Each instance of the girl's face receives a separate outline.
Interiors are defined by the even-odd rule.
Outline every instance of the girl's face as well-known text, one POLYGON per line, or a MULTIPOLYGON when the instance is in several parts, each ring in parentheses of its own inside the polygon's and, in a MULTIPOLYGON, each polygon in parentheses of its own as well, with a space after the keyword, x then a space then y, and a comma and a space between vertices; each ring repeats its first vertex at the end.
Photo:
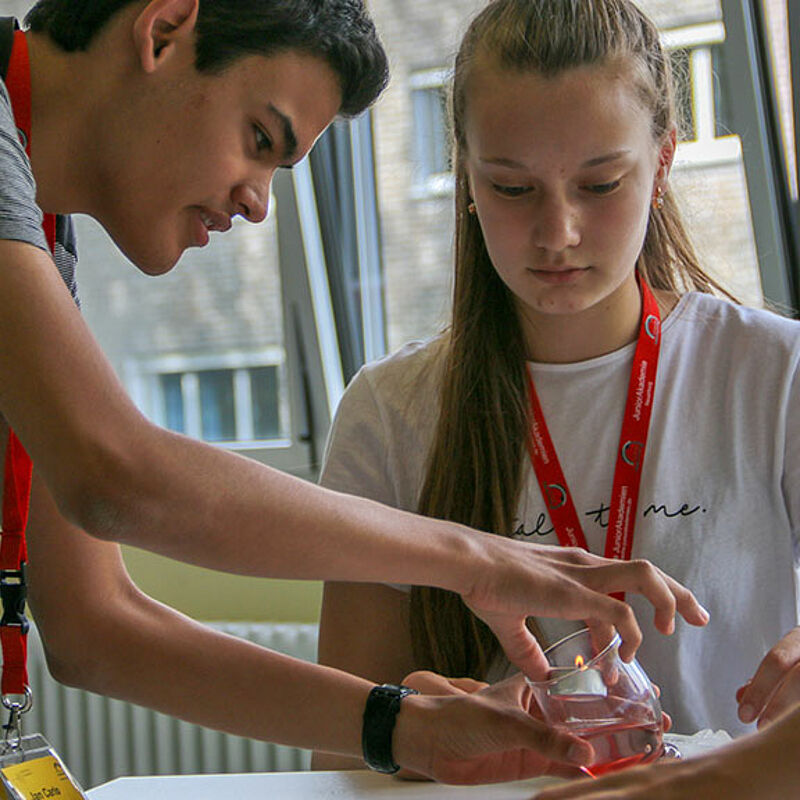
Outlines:
POLYGON ((653 140, 650 118, 623 72, 603 65, 573 68, 549 79, 535 73, 475 68, 467 86, 467 117, 465 121, 467 177, 490 258, 499 276, 512 292, 524 320, 533 323, 543 315, 578 314, 616 296, 633 296, 634 268, 644 240, 654 188, 665 183, 674 150, 673 136, 660 145, 653 140))

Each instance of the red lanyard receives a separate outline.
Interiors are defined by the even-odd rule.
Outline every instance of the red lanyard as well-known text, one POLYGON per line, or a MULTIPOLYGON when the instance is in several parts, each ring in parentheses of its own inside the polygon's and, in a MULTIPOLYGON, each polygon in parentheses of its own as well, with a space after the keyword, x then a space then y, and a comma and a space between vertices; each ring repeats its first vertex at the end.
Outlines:
MULTIPOLYGON (((660 347, 660 314, 654 295, 643 279, 637 275, 643 305, 639 332, 630 379, 615 468, 604 557, 629 560, 632 552, 637 504, 655 387, 660 347)), ((527 374, 532 415, 531 434, 528 440, 529 455, 554 528, 562 546, 574 546, 589 549, 570 491, 557 456, 529 370, 527 374)))
MULTIPOLYGON (((27 638, 28 622, 25 616, 27 553, 25 535, 29 506, 32 471, 31 460, 13 431, 9 429, 9 437, 6 451, 2 511, 2 536, 0 540, 0 596, 2 596, 3 614, 0 620, 0 642, 3 654, 3 668, 0 689, 3 695, 24 695, 28 689, 27 662, 27 638)), ((21 140, 30 159, 31 125, 31 95, 30 72, 27 43, 24 33, 16 31, 6 82, 21 140)), ((46 214, 43 219, 43 227, 50 250, 55 251, 56 215, 46 214)))

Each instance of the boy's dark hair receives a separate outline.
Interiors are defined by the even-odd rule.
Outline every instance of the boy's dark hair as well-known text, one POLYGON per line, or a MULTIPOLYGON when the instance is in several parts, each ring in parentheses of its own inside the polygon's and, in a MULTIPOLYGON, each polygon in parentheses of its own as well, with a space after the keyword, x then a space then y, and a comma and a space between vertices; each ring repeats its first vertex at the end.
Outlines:
MULTIPOLYGON (((267 56, 289 50, 298 50, 321 58, 339 75, 342 91, 341 115, 355 116, 368 107, 384 89, 388 80, 388 61, 372 21, 365 10, 362 0, 200 0, 197 25, 196 66, 199 71, 208 72, 221 71, 242 56, 257 54, 267 56)), ((119 10, 134 0, 39 0, 26 16, 25 23, 32 31, 45 33, 65 51, 86 50, 95 36, 119 10)))

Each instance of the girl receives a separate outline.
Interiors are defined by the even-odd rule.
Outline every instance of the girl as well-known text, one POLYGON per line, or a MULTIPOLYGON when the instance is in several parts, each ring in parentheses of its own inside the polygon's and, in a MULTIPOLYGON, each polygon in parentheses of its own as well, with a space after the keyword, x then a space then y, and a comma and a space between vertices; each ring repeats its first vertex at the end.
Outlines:
MULTIPOLYGON (((795 575, 798 564, 800 398, 797 385, 800 327, 794 322, 720 298, 721 289, 702 269, 685 232, 668 180, 676 145, 676 124, 668 62, 653 24, 628 0, 492 0, 471 24, 456 59, 452 102, 456 179, 456 261, 452 322, 444 334, 427 343, 416 343, 361 371, 345 394, 331 434, 322 481, 327 486, 548 547, 567 545, 622 558, 645 557, 701 594, 713 620, 705 632, 681 626, 672 641, 646 635, 639 655, 681 733, 714 726, 739 734, 748 722, 768 719, 781 709, 791 665, 800 660, 795 575)), ((370 677, 397 679, 419 669, 492 682, 509 668, 489 630, 453 594, 431 589, 340 583, 325 587, 319 660, 370 677)), ((545 644, 563 637, 575 624, 540 618, 534 624, 545 644)), ((318 767, 346 763, 317 757, 318 767)))

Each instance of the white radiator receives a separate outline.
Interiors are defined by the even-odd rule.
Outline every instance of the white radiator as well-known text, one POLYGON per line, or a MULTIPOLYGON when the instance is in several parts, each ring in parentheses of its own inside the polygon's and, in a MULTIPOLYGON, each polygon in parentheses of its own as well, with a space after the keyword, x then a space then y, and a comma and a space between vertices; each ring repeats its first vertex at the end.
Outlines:
MULTIPOLYGON (((29 637, 29 679, 34 692, 34 706, 23 718, 24 733, 42 732, 54 746, 78 780, 87 788, 124 775, 248 772, 253 771, 294 771, 308 769, 310 757, 309 751, 251 740, 206 729, 132 704, 61 685, 49 675, 38 635, 32 625, 29 637)), ((309 662, 316 659, 318 626, 306 624, 259 623, 211 623, 213 627, 309 662)))

